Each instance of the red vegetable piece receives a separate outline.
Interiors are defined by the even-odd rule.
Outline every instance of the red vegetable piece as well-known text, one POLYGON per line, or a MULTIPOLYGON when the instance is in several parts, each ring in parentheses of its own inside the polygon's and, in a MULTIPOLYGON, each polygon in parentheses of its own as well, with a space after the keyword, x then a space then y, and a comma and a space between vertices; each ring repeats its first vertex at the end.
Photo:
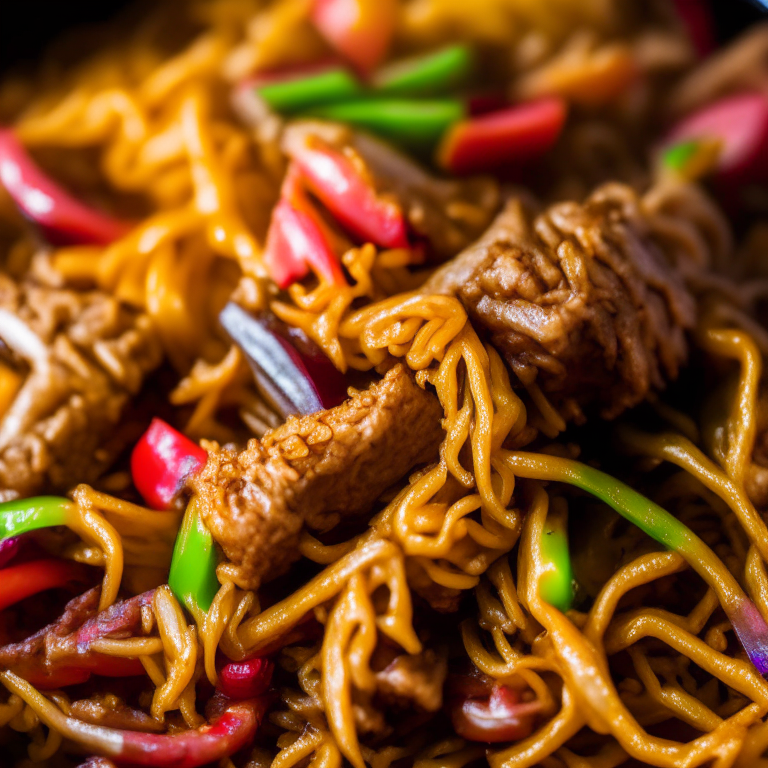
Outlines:
POLYGON ((280 288, 284 289, 307 275, 311 268, 313 272, 330 284, 347 285, 339 260, 333 248, 333 236, 303 190, 296 168, 291 167, 283 185, 281 198, 273 211, 264 254, 264 261, 272 277, 280 288))
POLYGON ((99 732, 105 734, 105 745, 110 741, 114 744, 116 735, 123 743, 117 752, 112 746, 107 753, 118 765, 137 766, 149 766, 153 768, 194 768, 219 761, 248 745, 253 739, 269 704, 267 697, 256 699, 231 703, 213 723, 204 725, 200 729, 181 732, 173 735, 164 735, 99 728, 99 732))
POLYGON ((714 51, 716 46, 715 26, 710 3, 706 0, 673 0, 673 5, 685 28, 696 52, 700 58, 704 58, 714 51))
POLYGON ((552 147, 561 133, 567 114, 567 103, 560 98, 552 97, 479 116, 459 123, 449 130, 442 141, 437 154, 438 163, 446 170, 458 174, 493 171, 506 165, 527 163, 542 155, 552 147))
POLYGON ((77 200, 44 173, 34 162, 11 130, 3 128, 0 132, 0 182, 6 189, 20 210, 26 217, 39 226, 46 240, 55 245, 78 244, 96 244, 105 245, 123 237, 133 226, 92 209, 77 200))
POLYGON ((240 662, 231 662, 224 665, 219 674, 219 691, 229 698, 238 700, 251 698, 259 696, 267 691, 271 682, 273 671, 273 664, 267 659, 263 657, 256 657, 240 662))
POLYGON ((746 93, 721 99, 684 119, 668 136, 663 143, 664 148, 681 142, 704 138, 719 140, 721 144, 717 175, 721 180, 742 183, 746 181, 762 180, 768 178, 768 96, 761 93, 746 93))
POLYGON ((166 510, 173 508, 187 476, 199 470, 207 460, 207 452, 162 420, 154 418, 148 429, 135 446, 131 458, 131 471, 134 484, 148 505, 153 509, 166 510))
POLYGON ((396 0, 314 0, 312 11, 312 20, 319 31, 334 48, 364 73, 370 73, 385 57, 392 38, 396 22, 398 9, 396 0))
POLYGON ((73 583, 83 582, 87 581, 85 568, 80 564, 67 560, 50 558, 30 561, 8 567, 0 571, 0 611, 32 595, 57 587, 64 587, 73 583))
POLYGON ((78 664, 67 665, 49 671, 36 668, 20 670, 19 675, 35 686, 43 690, 52 690, 82 683, 89 679, 93 675, 104 677, 135 677, 145 674, 145 669, 138 659, 105 656, 100 654, 95 654, 78 664))
POLYGON ((328 209, 337 220, 355 236, 385 248, 409 248, 407 223, 401 207, 393 200, 379 195, 374 187, 373 180, 349 157, 313 136, 307 136, 288 147, 290 152, 309 188, 328 209))

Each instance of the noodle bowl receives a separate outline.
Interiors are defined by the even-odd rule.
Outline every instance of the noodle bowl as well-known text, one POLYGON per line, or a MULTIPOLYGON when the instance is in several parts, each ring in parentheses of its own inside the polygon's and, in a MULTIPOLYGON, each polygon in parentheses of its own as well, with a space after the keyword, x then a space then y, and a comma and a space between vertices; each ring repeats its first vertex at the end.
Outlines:
POLYGON ((175 765, 459 768, 487 761, 492 767, 757 766, 768 760, 768 554, 764 356, 768 353, 761 240, 768 125, 748 148, 726 118, 713 122, 724 134, 670 143, 670 122, 739 95, 766 100, 761 27, 701 61, 671 4, 489 0, 471 6, 450 0, 358 1, 368 13, 392 11, 381 59, 365 74, 350 30, 328 30, 318 2, 217 0, 158 8, 87 59, 5 82, 0 91, 0 340, 0 730, 14 765, 175 765), (386 78, 452 44, 472 49, 475 68, 460 85, 436 82, 437 95, 398 93, 400 116, 360 128, 348 102, 362 101, 368 116, 393 100, 386 78), (355 96, 340 98, 349 120, 327 118, 328 103, 279 111, 268 92, 322 72, 330 57, 355 96), (432 144, 413 147, 395 129, 413 133, 424 102, 463 110, 432 144), (515 126, 495 150, 495 132, 509 117, 515 126), (742 167, 723 168, 729 152, 748 154, 742 167), (458 165, 460 157, 481 164, 468 176, 458 165), (685 163, 669 153, 685 144, 685 163))

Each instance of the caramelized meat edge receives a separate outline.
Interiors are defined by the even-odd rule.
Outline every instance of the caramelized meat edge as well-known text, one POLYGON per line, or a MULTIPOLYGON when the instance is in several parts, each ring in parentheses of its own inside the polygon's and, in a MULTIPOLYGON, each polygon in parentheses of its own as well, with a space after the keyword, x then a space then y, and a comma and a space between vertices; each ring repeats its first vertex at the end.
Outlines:
POLYGON ((664 387, 665 381, 675 378, 687 355, 685 331, 695 324, 695 304, 682 279, 655 239, 634 192, 621 184, 609 184, 597 190, 585 203, 560 203, 534 216, 520 199, 511 200, 483 237, 436 272, 424 285, 423 292, 455 295, 462 301, 474 323, 485 331, 524 385, 535 381, 566 414, 579 418, 583 407, 599 402, 603 418, 612 418, 643 400, 651 389, 664 387))
POLYGON ((163 354, 148 317, 97 291, 79 292, 23 282, 19 285, 0 273, 0 340, 12 367, 16 367, 24 382, 6 413, 0 413, 0 499, 33 495, 47 490, 67 491, 74 481, 93 483, 125 446, 115 431, 131 398, 139 391, 147 374, 159 365, 163 354))
POLYGON ((339 407, 308 416, 290 418, 285 424, 258 440, 252 439, 244 451, 214 447, 202 472, 190 480, 205 522, 231 562, 238 566, 237 583, 248 589, 281 574, 299 557, 298 544, 303 527, 322 532, 331 529, 343 518, 367 513, 381 493, 416 465, 436 460, 443 433, 441 425, 442 409, 435 395, 421 389, 405 367, 398 364, 380 381, 354 395, 339 407))

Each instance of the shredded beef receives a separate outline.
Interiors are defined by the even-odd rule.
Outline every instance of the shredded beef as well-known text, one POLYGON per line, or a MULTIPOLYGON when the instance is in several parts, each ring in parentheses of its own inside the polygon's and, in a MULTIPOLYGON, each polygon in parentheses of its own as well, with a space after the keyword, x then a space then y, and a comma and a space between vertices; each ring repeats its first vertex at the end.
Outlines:
POLYGON ((536 381, 556 404, 572 404, 571 412, 579 414, 584 406, 597 402, 604 418, 611 418, 643 400, 652 388, 660 388, 676 375, 687 354, 685 331, 695 323, 695 305, 683 282, 651 234, 635 193, 628 187, 612 183, 597 190, 583 205, 571 202, 554 205, 535 217, 520 199, 512 199, 483 237, 475 244, 437 271, 423 287, 424 292, 456 295, 463 302, 473 322, 485 331, 524 385, 536 381))
POLYGON ((190 479, 207 526, 228 557, 239 568, 238 583, 250 589, 284 572, 298 557, 297 545, 303 525, 315 531, 328 531, 343 517, 365 513, 386 488, 404 476, 413 466, 436 459, 443 434, 441 426, 442 410, 437 397, 421 389, 403 365, 396 365, 379 381, 335 408, 305 417, 291 417, 285 424, 258 440, 251 440, 244 451, 214 447, 202 472, 190 479))
POLYGON ((27 496, 50 490, 67 490, 77 482, 92 482, 106 469, 124 446, 114 432, 132 395, 137 394, 147 374, 161 363, 161 351, 148 317, 128 308, 103 292, 78 292, 23 282, 19 285, 0 273, 0 336, 6 348, 24 363, 26 379, 9 410, 0 416, 0 497, 27 496))
POLYGON ((386 668, 376 673, 377 692, 387 704, 405 707, 414 706, 422 711, 433 712, 437 711, 443 706, 443 688, 447 673, 447 659, 433 650, 428 649, 416 655, 402 654, 393 659, 386 668))

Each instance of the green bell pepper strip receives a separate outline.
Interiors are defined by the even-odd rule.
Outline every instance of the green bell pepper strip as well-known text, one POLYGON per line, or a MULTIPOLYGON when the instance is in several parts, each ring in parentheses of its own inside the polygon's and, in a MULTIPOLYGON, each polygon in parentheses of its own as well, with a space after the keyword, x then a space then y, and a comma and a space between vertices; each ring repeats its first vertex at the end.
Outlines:
POLYGON ((393 62, 379 70, 373 77, 371 85, 374 92, 378 95, 393 97, 433 97, 447 92, 464 84, 469 77, 474 67, 474 58, 472 49, 465 45, 453 45, 430 54, 393 62))
POLYGON ((662 162, 665 167, 671 170, 682 172, 690 161, 696 154, 699 150, 699 142, 696 140, 691 140, 672 145, 662 153, 662 162))
POLYGON ((449 98, 428 100, 392 99, 369 98, 317 108, 309 111, 312 116, 349 124, 372 132, 402 147, 418 150, 428 149, 436 144, 450 127, 463 119, 467 113, 465 101, 457 98, 449 98))
POLYGON ((542 454, 503 451, 503 459, 518 477, 568 483, 596 496, 659 543, 679 553, 715 592, 742 645, 753 664, 762 675, 768 676, 768 626, 756 606, 746 595, 737 581, 709 546, 690 529, 668 512, 624 483, 594 468, 573 460, 542 454))
POLYGON ((539 587, 541 598, 562 612, 566 612, 572 608, 574 596, 574 578, 568 546, 567 517, 565 510, 550 509, 541 537, 541 551, 545 566, 539 581, 539 587))
POLYGON ((251 85, 257 94, 273 111, 283 114, 294 114, 313 107, 345 101, 364 96, 365 89, 361 82, 351 73, 342 67, 337 66, 317 71, 307 75, 276 79, 271 81, 255 82, 251 85))
POLYGON ((196 621, 200 621, 202 614, 207 613, 220 586, 216 574, 218 555, 211 533, 202 522, 194 499, 188 506, 175 543, 169 574, 168 583, 175 596, 189 611, 196 621))
POLYGON ((17 536, 35 530, 51 527, 68 525, 71 517, 72 502, 66 498, 49 496, 42 496, 33 498, 21 499, 0 503, 0 540, 17 536))

